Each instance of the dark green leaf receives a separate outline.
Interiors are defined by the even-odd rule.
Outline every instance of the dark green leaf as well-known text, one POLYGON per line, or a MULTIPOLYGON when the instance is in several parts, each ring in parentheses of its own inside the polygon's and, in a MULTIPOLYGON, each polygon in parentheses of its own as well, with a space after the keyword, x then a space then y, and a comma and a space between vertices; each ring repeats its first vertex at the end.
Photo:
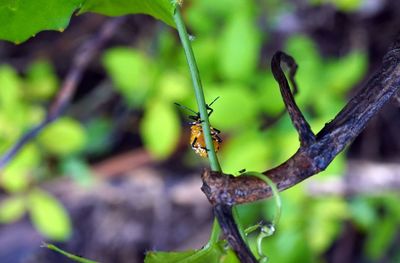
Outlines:
POLYGON ((0 0, 0 39, 11 41, 15 43, 21 43, 41 31, 46 30, 54 30, 63 31, 67 26, 73 12, 79 7, 83 0, 15 0, 11 1, 7 0, 0 0))
POLYGON ((174 8, 171 0, 88 0, 84 2, 84 3, 79 13, 88 12, 93 12, 102 14, 110 16, 118 16, 130 14, 147 14, 161 20, 170 26, 174 26, 173 16, 174 8))

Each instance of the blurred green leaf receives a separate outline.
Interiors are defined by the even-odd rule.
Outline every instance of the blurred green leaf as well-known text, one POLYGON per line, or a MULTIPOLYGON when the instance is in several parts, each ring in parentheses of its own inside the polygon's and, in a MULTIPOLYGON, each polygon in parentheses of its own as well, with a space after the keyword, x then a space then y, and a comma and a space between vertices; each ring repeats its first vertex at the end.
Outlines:
POLYGON ((390 217, 386 216, 386 217, 380 219, 378 224, 372 226, 369 230, 368 236, 366 241, 365 246, 366 253, 369 258, 374 261, 379 259, 386 254, 389 246, 395 237, 398 227, 398 222, 390 217))
POLYGON ((353 51, 353 52, 340 59, 330 61, 325 65, 326 69, 325 71, 326 81, 325 79, 326 84, 330 86, 331 92, 333 94, 337 94, 342 96, 346 95, 346 92, 351 88, 362 78, 365 73, 367 69, 367 65, 368 61, 365 53, 357 51, 353 51))
POLYGON ((280 90, 278 84, 273 77, 272 74, 266 73, 261 81, 259 82, 258 89, 257 103, 262 111, 266 112, 270 117, 276 116, 281 113, 284 109, 284 103, 281 96, 280 90))
POLYGON ((216 263, 220 262, 219 260, 223 254, 223 251, 215 244, 214 246, 200 250, 195 250, 180 252, 147 252, 146 257, 144 262, 147 263, 205 263, 203 262, 212 263, 216 263))
POLYGON ((254 127, 257 117, 257 106, 255 102, 255 95, 243 86, 232 83, 228 83, 224 85, 210 85, 207 90, 207 96, 209 101, 210 101, 219 96, 220 97, 212 106, 214 112, 210 118, 212 124, 217 128, 223 130, 236 130, 240 129, 244 130, 248 129, 248 125, 252 125, 254 127))
POLYGON ((66 240, 71 236, 72 228, 69 216, 67 212, 63 206, 58 200, 48 193, 38 188, 34 188, 36 189, 31 190, 28 196, 28 208, 31 219, 33 224, 38 231, 46 237, 54 240, 61 241, 66 240))
POLYGON ((84 146, 87 139, 84 129, 81 124, 74 120, 67 117, 65 117, 58 120, 46 127, 38 137, 38 140, 45 150, 52 154, 59 156, 64 156, 73 154, 83 149, 84 146))
POLYGON ((157 96, 158 99, 162 99, 166 102, 173 102, 185 98, 191 94, 191 84, 189 80, 186 76, 177 72, 173 72, 167 71, 160 77, 159 84, 159 88, 157 96))
POLYGON ((351 199, 349 203, 349 208, 351 213, 351 217, 357 226, 361 228, 366 232, 374 227, 374 226, 379 224, 378 222, 379 220, 377 212, 374 206, 364 197, 356 197, 351 199))
POLYGON ((0 83, 1 87, 0 92, 0 110, 5 111, 9 114, 14 111, 20 106, 21 98, 21 82, 17 73, 13 68, 7 65, 2 65, 0 68, 0 83))
POLYGON ((21 218, 24 214, 26 210, 25 203, 25 199, 21 196, 16 195, 3 199, 3 200, 0 204, 0 223, 10 223, 16 221, 21 218))
POLYGON ((243 169, 250 171, 261 171, 269 166, 271 154, 271 150, 268 146, 268 142, 265 141, 258 131, 253 130, 249 130, 249 131, 236 136, 228 141, 223 142, 223 147, 220 156, 221 166, 224 167, 224 172, 234 174, 243 169))
POLYGON ((258 63, 260 52, 260 35, 255 24, 254 17, 253 15, 249 15, 244 12, 236 12, 230 19, 220 39, 219 50, 219 67, 222 77, 233 80, 246 80, 250 79, 254 72, 258 63))
POLYGON ((309 221, 308 233, 309 241, 311 247, 315 252, 320 253, 326 250, 338 235, 342 225, 343 220, 349 217, 349 213, 347 205, 345 201, 341 198, 335 198, 326 198, 319 200, 315 200, 313 203, 313 209, 312 216, 309 221))
POLYGON ((24 97, 30 100, 45 100, 50 98, 54 94, 57 89, 58 83, 57 77, 52 66, 49 62, 45 61, 37 61, 30 65, 27 72, 27 80, 24 91, 24 97))
POLYGON ((363 2, 363 0, 310 0, 308 1, 312 4, 317 4, 319 5, 329 3, 334 5, 339 9, 343 11, 348 11, 346 12, 354 11, 360 8, 360 7, 363 2))
POLYGON ((92 184, 93 180, 92 173, 90 167, 84 162, 80 159, 72 157, 73 158, 68 158, 62 161, 62 165, 61 163, 63 173, 71 177, 77 182, 81 185, 86 186, 88 186, 92 184))
POLYGON ((120 47, 111 49, 106 52, 103 57, 103 63, 108 73, 115 84, 115 87, 131 105, 141 105, 143 102, 153 84, 152 82, 154 77, 154 70, 148 58, 143 54, 133 49, 120 47))
POLYGON ((0 177, 0 182, 2 187, 9 192, 20 192, 26 189, 30 182, 29 176, 33 169, 39 164, 40 160, 40 154, 36 146, 32 144, 26 144, 23 148, 5 168, 3 172, 0 177))
POLYGON ((55 1, 41 0, 30 1, 32 0, 22 0, 16 1, 2 0, 0 3, 0 24, 2 25, 0 28, 0 39, 8 40, 17 44, 22 42, 33 36, 37 33, 43 30, 54 30, 63 31, 68 24, 72 14, 84 0, 59 0, 55 1))
POLYGON ((161 101, 154 101, 153 103, 149 104, 144 116, 140 125, 141 136, 144 142, 145 147, 157 158, 162 159, 168 157, 173 152, 180 137, 180 126, 178 116, 175 108, 174 108, 172 103, 168 103, 161 101))
POLYGON ((110 138, 112 130, 112 124, 110 120, 106 118, 94 118, 89 121, 85 126, 85 133, 88 134, 86 142, 85 147, 85 152, 88 154, 100 155, 101 154, 108 150, 112 141, 110 138))
POLYGON ((171 0, 86 0, 81 8, 80 13, 89 12, 93 12, 102 14, 110 16, 120 16, 130 14, 147 14, 161 20, 167 24, 171 26, 175 27, 173 17, 174 7, 171 0))

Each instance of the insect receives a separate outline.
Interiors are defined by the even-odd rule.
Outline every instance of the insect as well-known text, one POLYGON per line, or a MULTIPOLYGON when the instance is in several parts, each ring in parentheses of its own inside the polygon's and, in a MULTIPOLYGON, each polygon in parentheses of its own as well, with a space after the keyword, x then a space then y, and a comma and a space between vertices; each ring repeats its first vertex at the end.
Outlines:
MULTIPOLYGON (((206 147, 203 129, 202 128, 202 122, 199 112, 196 112, 191 109, 177 103, 175 103, 176 105, 186 109, 194 113, 196 115, 190 115, 188 119, 194 120, 188 124, 192 125, 191 126, 190 144, 195 153, 202 157, 208 157, 208 150, 206 147)), ((222 140, 219 136, 220 132, 219 130, 210 126, 211 134, 215 151, 217 152, 219 150, 222 140)), ((213 110, 210 106, 220 97, 215 98, 209 105, 206 105, 207 109, 208 117, 212 114, 213 110)))

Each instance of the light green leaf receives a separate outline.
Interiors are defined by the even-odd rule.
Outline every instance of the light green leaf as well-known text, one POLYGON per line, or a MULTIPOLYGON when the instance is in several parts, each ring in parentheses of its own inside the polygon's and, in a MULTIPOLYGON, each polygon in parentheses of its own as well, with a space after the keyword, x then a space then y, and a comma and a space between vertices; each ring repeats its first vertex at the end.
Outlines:
POLYGON ((8 165, 0 176, 0 185, 9 192, 20 192, 26 189, 30 183, 29 176, 30 172, 39 164, 40 160, 40 154, 36 146, 32 144, 27 144, 16 156, 8 165))
POLYGON ((172 104, 161 101, 155 101, 148 106, 140 126, 141 135, 145 146, 156 158, 163 159, 169 156, 174 150, 180 136, 180 126, 176 110, 172 104))
POLYGON ((186 97, 190 95, 191 90, 190 89, 191 84, 188 78, 184 77, 187 75, 180 74, 176 72, 167 72, 161 76, 159 86, 158 97, 166 102, 172 102, 181 100, 186 97))
POLYGON ((21 218, 24 214, 26 209, 25 206, 25 201, 23 197, 21 196, 15 195, 17 196, 11 196, 3 200, 0 204, 0 223, 10 223, 16 221, 21 218))
POLYGON ((122 48, 114 48, 107 51, 103 58, 103 63, 108 73, 115 84, 115 87, 131 105, 138 105, 142 104, 151 87, 154 76, 154 71, 150 62, 146 56, 140 52, 133 49, 120 47, 122 48))
POLYGON ((331 93, 338 94, 344 96, 346 91, 353 87, 364 75, 367 69, 368 59, 365 53, 355 51, 349 54, 344 57, 337 60, 331 61, 326 64, 326 82, 330 87, 331 93))
POLYGON ((271 151, 268 147, 268 141, 264 140, 264 139, 258 131, 254 130, 250 130, 240 135, 235 137, 228 141, 224 142, 223 146, 221 150, 221 165, 226 173, 236 174, 240 170, 245 169, 249 171, 260 171, 268 167, 270 163, 271 151))
POLYGON ((7 40, 18 44, 33 36, 40 31, 47 30, 56 30, 63 31, 68 25, 71 15, 79 6, 84 0, 37 0, 33 1, 29 0, 15 0, 11 1, 7 0, 0 0, 0 24, 2 25, 0 28, 0 39, 7 40))
POLYGON ((229 83, 224 85, 209 85, 207 93, 208 101, 212 101, 216 97, 220 97, 212 106, 214 112, 210 117, 212 125, 221 130, 232 129, 230 130, 239 129, 244 129, 249 125, 253 126, 257 118, 257 104, 254 102, 256 97, 250 90, 243 86, 232 83, 229 83))
POLYGON ((21 82, 17 73, 13 68, 7 65, 2 65, 0 68, 0 109, 3 111, 12 111, 16 108, 18 108, 21 96, 21 82))
POLYGON ((72 154, 77 152, 83 148, 85 144, 86 140, 86 135, 84 130, 80 123, 70 118, 65 117, 60 119, 46 127, 40 135, 39 134, 38 141, 40 142, 44 149, 51 153, 59 156, 63 156, 72 154))
POLYGON ((28 69, 27 76, 27 82, 24 91, 24 97, 29 100, 36 100, 34 99, 44 100, 48 99, 54 94, 56 90, 58 85, 58 81, 52 65, 46 61, 37 61, 30 65, 28 69))
POLYGON ((258 63, 258 59, 260 54, 260 35, 255 24, 254 17, 253 15, 249 15, 243 12, 238 12, 233 16, 232 16, 220 38, 219 53, 219 68, 223 77, 234 80, 246 80, 250 78, 255 70, 258 63))
POLYGON ((87 12, 93 12, 102 14, 110 16, 118 16, 130 14, 147 14, 161 20, 167 24, 171 26, 175 26, 173 18, 174 7, 171 0, 86 0, 81 8, 80 13, 87 12))
POLYGON ((70 237, 72 229, 70 219, 67 212, 61 203, 50 194, 38 188, 31 190, 28 196, 28 208, 31 219, 33 224, 38 231, 45 236, 53 240, 62 241, 67 239, 70 237))

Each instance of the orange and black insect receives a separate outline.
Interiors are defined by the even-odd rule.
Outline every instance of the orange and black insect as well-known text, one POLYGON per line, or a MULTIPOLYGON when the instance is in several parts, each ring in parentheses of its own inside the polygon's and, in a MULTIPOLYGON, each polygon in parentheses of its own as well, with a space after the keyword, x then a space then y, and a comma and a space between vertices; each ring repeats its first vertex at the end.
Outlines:
MULTIPOLYGON (((188 117, 194 121, 189 123, 191 126, 191 131, 190 142, 191 146, 195 153, 202 157, 208 157, 208 150, 206 147, 203 129, 202 128, 202 122, 199 112, 196 112, 191 109, 177 103, 175 103, 176 105, 186 109, 194 113, 196 115, 191 115, 188 117)), ((219 136, 220 132, 219 130, 210 126, 211 134, 213 141, 214 148, 216 152, 219 150, 222 140, 219 136)), ((206 105, 207 109, 208 117, 212 114, 213 110, 210 106, 220 97, 215 98, 209 105, 206 105)))

